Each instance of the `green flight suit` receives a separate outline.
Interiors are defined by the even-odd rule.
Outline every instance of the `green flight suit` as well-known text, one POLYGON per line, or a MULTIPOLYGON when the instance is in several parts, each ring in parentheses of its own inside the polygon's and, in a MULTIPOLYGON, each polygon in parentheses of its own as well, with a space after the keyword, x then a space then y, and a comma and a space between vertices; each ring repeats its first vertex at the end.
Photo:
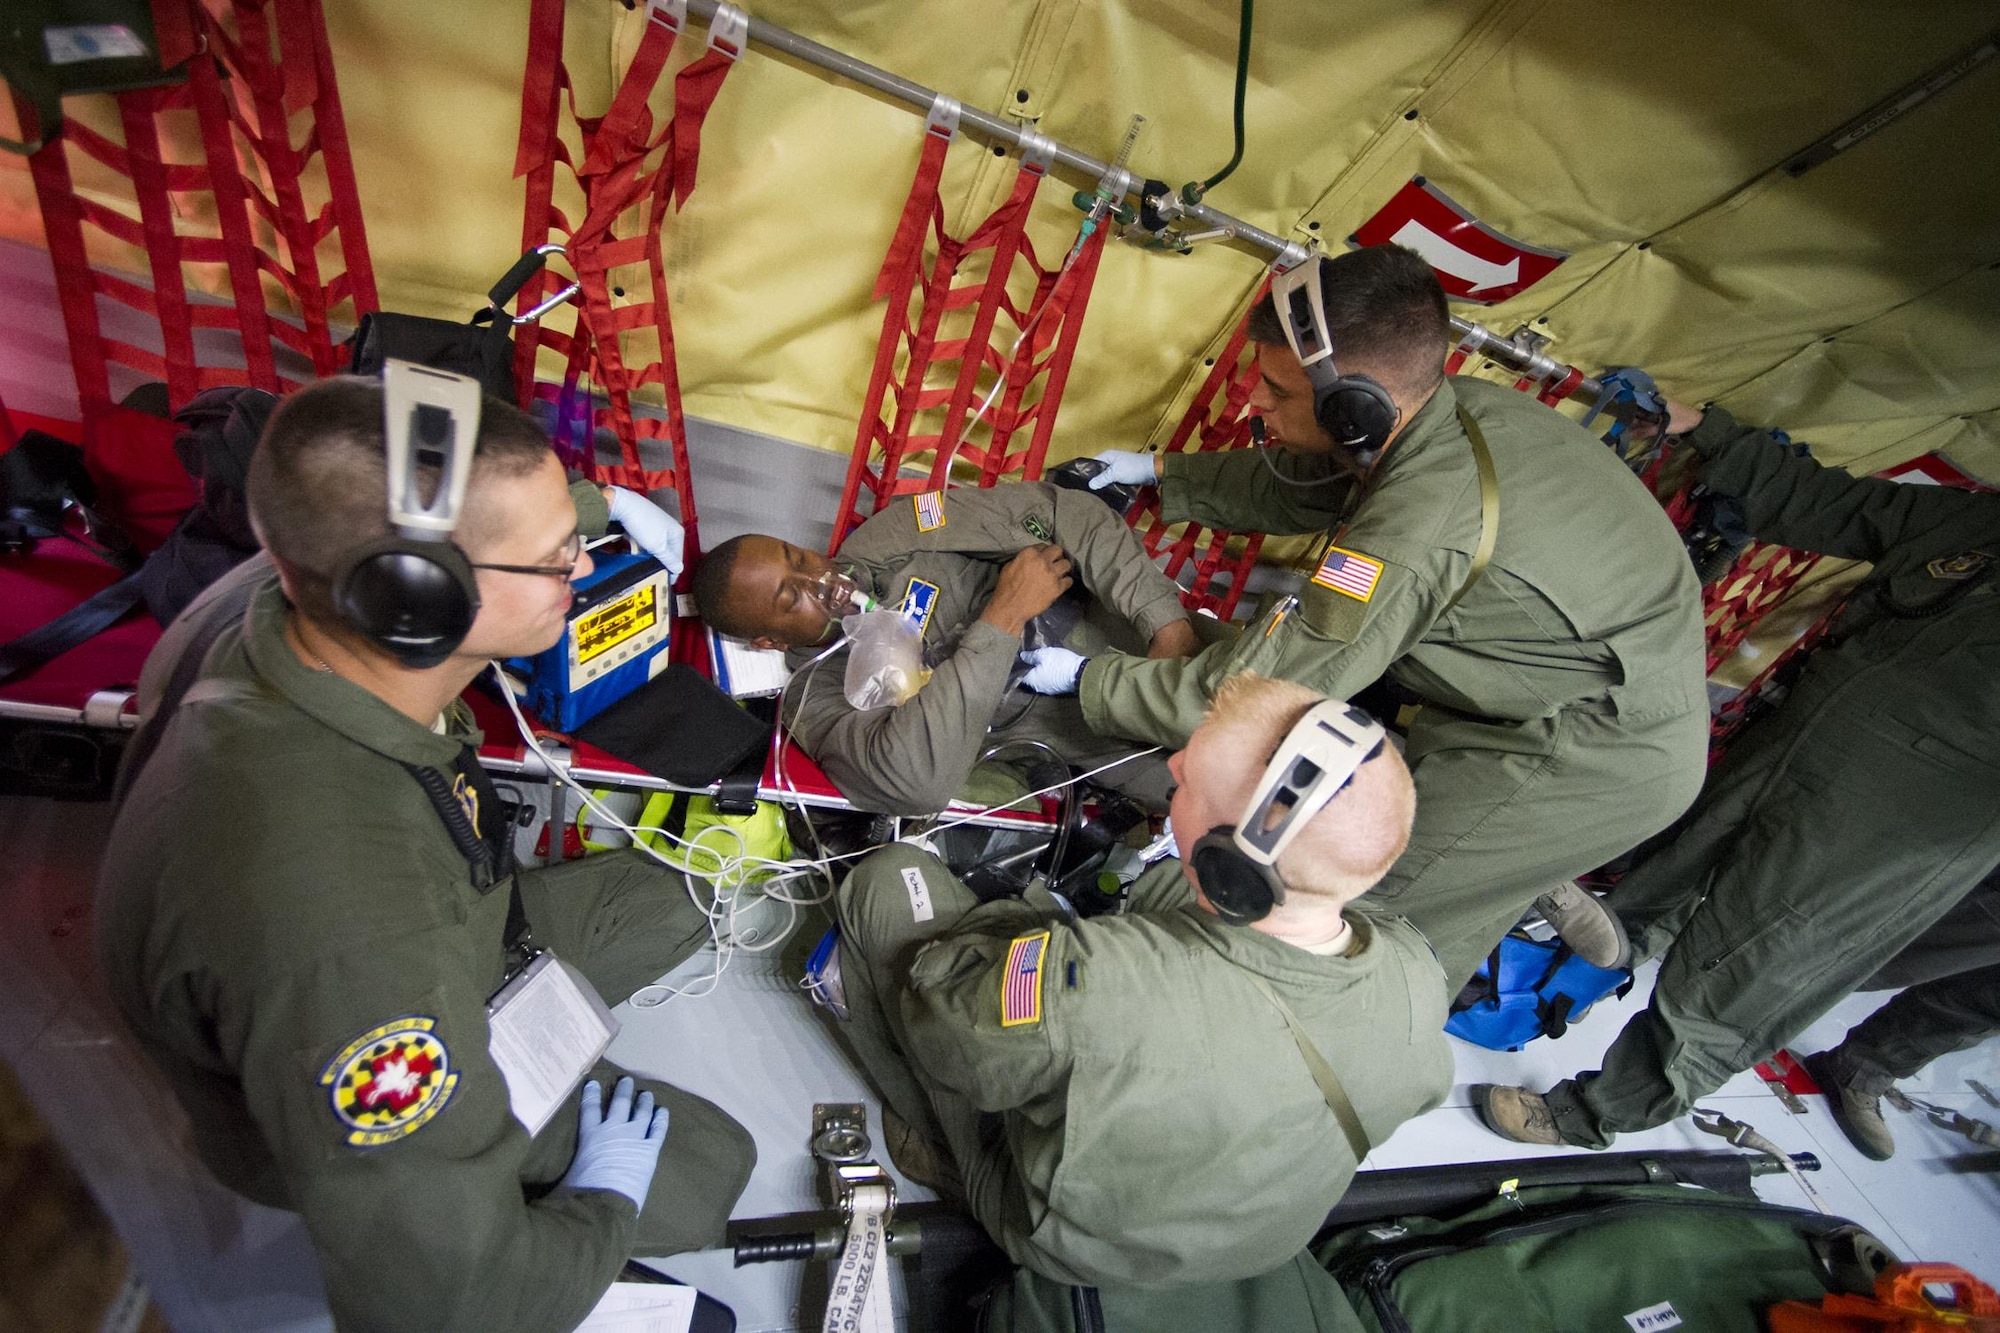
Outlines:
POLYGON ((1629 1021, 1598 1072, 1566 1081, 1547 1094, 1558 1128, 1571 1143, 1602 1147, 1616 1132, 1662 1124, 1773 1051, 1904 951, 2000 861, 2000 496, 1856 477, 1797 457, 1713 407, 1687 441, 1703 456, 1702 481, 1743 502, 1752 534, 1764 540, 1875 564, 1779 710, 1745 730, 1718 765, 1683 829, 1623 879, 1611 899, 1643 956, 1666 952, 1649 1008, 1629 1021))
POLYGON ((1225 677, 1244 671, 1296 681, 1331 697, 1348 698, 1384 675, 1427 701, 1409 729, 1407 755, 1419 795, 1412 843, 1369 900, 1405 916, 1432 940, 1451 986, 1460 985, 1536 895, 1635 846, 1680 815, 1697 793, 1705 765, 1706 710, 1699 589, 1684 550, 1657 503, 1600 440, 1526 396, 1479 380, 1447 378, 1375 466, 1364 493, 1357 495, 1326 456, 1238 451, 1165 457, 1161 516, 1224 528, 1295 534, 1333 528, 1350 562, 1339 578, 1304 583, 1296 611, 1264 618, 1192 659, 1147 661, 1115 653, 1093 659, 1079 685, 1086 718, 1100 732, 1181 745, 1225 677), (1497 548, 1481 578, 1454 607, 1481 538, 1481 490, 1460 409, 1482 428, 1498 477, 1497 548))
MULTIPOLYGON (((100 959, 114 1000, 187 1111, 199 1155, 226 1185, 260 1203, 301 1212, 316 1244, 335 1321, 343 1329, 561 1330, 575 1326, 632 1254, 664 1254, 716 1243, 755 1158, 749 1135, 710 1102, 646 1080, 672 1119, 645 1210, 615 1192, 560 1187, 576 1143, 575 1098, 532 1140, 510 1112, 506 1084, 489 1055, 485 1002, 504 978, 509 879, 479 872, 419 783, 465 777, 478 738, 462 705, 452 707, 443 733, 419 725, 346 680, 303 666, 282 637, 286 602, 263 558, 230 574, 257 587, 244 621, 221 631, 202 671, 119 810, 102 868, 96 917, 100 959), (360 1116, 348 1078, 378 1040, 405 1041, 407 1073, 431 1065, 429 1080, 388 1098, 386 1115, 360 1116)), ((625 852, 517 875, 532 932, 615 1002, 700 947, 707 929, 678 875, 625 852)), ((491 826, 498 812, 459 798, 490 848, 512 831, 491 826)), ((186 617, 218 612, 220 583, 177 623, 166 651, 186 648, 186 617)), ((607 1089, 620 1070, 600 1064, 607 1089)))
POLYGON ((1250 929, 1232 927, 1197 907, 1177 861, 1157 863, 1134 884, 1132 913, 1071 922, 1046 896, 981 903, 929 853, 897 843, 861 861, 836 896, 848 1022, 843 1030, 890 1107, 956 1165, 970 1211, 1014 1261, 1056 1281, 1154 1288, 1255 1277, 1296 1256, 1343 1193, 1358 1165, 1282 1017, 1251 979, 1261 976, 1286 1003, 1338 1075, 1372 1144, 1443 1100, 1452 1080, 1440 972, 1421 936, 1397 917, 1350 908, 1357 950, 1349 956, 1318 956, 1250 929))
MULTIPOLYGON (((1088 655, 1117 643, 1140 651, 1159 630, 1185 617, 1177 585, 1151 565, 1138 539, 1111 508, 1094 495, 1045 483, 1020 483, 895 498, 848 536, 835 562, 880 603, 921 619, 925 654, 935 673, 916 695, 899 706, 860 711, 848 703, 842 687, 849 653, 844 646, 793 678, 784 697, 784 721, 795 739, 858 808, 913 816, 938 811, 963 790, 983 751, 1006 740, 1040 741, 1074 766, 1093 767, 1140 748, 1091 733, 1074 698, 1041 696, 1007 685, 1023 643, 979 619, 1006 563, 1029 546, 1056 542, 1069 554, 1077 581, 1096 604, 1065 637, 1065 644, 1088 655)), ((1139 762, 1135 794, 1155 798, 1165 787, 1163 764, 1139 762)), ((1109 785, 1128 785, 1136 765, 1124 765, 1101 778, 1109 785)), ((821 650, 801 647, 789 655, 796 671, 821 650)))
POLYGON ((1970 1048, 2000 1033, 2000 964, 1927 981, 1904 990, 1849 1031, 1839 1047, 1868 1090, 1879 1090, 1900 1079, 1911 1077, 1941 1055, 1970 1048))

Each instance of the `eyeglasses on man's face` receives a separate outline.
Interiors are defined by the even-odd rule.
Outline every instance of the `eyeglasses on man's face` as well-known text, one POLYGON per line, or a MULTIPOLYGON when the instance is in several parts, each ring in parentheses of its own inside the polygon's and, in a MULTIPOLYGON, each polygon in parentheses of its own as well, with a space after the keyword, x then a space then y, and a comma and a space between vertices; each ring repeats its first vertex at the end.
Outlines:
POLYGON ((565 545, 561 556, 563 563, 559 565, 524 565, 472 562, 470 567, 476 570, 484 570, 550 577, 567 581, 574 577, 576 566, 582 554, 584 539, 582 533, 578 531, 572 533, 565 545))

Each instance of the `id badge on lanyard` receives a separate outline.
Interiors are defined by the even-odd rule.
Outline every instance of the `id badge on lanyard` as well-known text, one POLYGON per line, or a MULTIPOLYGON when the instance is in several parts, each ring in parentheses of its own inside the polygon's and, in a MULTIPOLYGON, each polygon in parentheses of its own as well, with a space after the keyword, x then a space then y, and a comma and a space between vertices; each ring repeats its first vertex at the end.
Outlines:
POLYGON ((511 1111, 533 1137, 542 1129, 608 1047, 620 1025, 588 981, 549 951, 540 950, 487 1001, 490 1055, 506 1081, 511 1111))

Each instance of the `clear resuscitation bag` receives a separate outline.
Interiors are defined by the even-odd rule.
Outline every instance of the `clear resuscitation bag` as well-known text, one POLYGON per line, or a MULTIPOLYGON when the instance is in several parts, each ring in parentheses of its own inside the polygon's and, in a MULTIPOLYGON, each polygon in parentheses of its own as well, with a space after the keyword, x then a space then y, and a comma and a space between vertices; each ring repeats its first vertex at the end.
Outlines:
POLYGON ((841 624, 849 646, 844 681, 844 693, 851 706, 863 711, 899 705, 916 694, 932 674, 924 664, 920 633, 897 610, 883 609, 850 614, 841 624))

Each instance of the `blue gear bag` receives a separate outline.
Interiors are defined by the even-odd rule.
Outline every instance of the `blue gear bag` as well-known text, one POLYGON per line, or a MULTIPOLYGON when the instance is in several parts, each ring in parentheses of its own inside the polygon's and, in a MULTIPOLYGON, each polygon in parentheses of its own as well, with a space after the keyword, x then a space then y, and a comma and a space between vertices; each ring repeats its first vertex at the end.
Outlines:
POLYGON ((1561 940, 1539 941, 1515 932, 1505 936, 1454 1000, 1445 1028, 1447 1033, 1491 1050, 1517 1051, 1539 1036, 1562 1037, 1569 1023, 1606 995, 1624 996, 1634 982, 1630 969, 1602 969, 1582 960, 1561 940))

